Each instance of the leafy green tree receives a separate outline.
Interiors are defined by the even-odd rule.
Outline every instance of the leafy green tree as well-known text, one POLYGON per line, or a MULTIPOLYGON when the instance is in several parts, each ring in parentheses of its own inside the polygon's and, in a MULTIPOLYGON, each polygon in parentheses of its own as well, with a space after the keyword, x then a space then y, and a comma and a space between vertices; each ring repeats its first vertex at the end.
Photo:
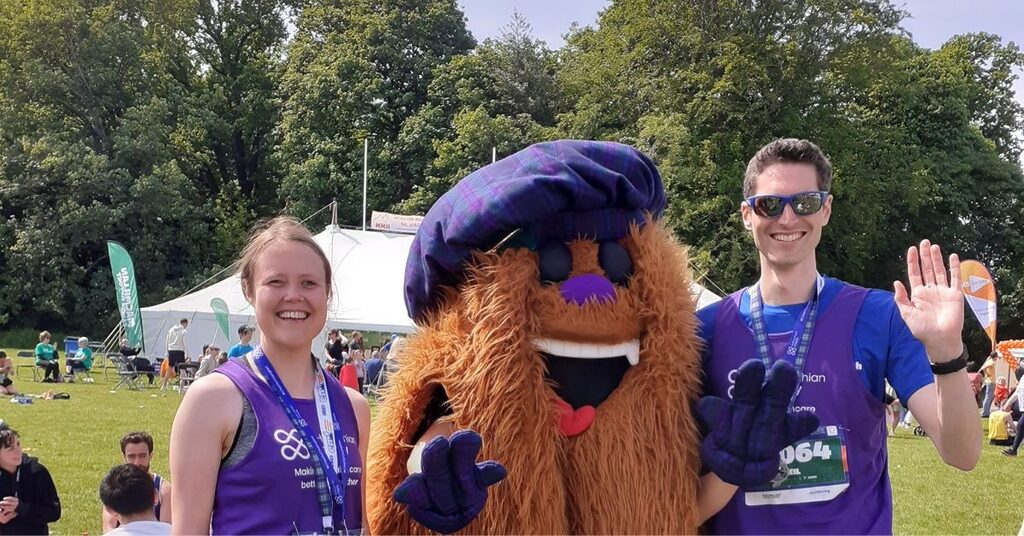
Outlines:
POLYGON ((176 46, 154 38, 161 33, 148 29, 146 21, 165 25, 166 11, 148 12, 144 2, 82 2, 52 0, 42 3, 5 3, 0 8, 0 90, 0 181, 6 252, 0 260, 0 278, 7 282, 0 294, 0 306, 8 320, 26 326, 62 327, 68 324, 97 334, 113 325, 115 312, 109 267, 105 265, 105 239, 121 239, 146 269, 139 272, 143 300, 165 297, 165 286, 202 268, 209 256, 204 236, 208 229, 200 213, 204 203, 177 165, 171 139, 176 128, 174 99, 167 88, 176 46))
POLYGON ((337 198, 343 223, 355 224, 361 216, 362 139, 370 137, 374 152, 369 197, 370 206, 386 208, 406 196, 421 177, 411 174, 405 146, 395 143, 404 122, 423 106, 436 68, 471 49, 475 43, 465 27, 465 18, 453 0, 396 0, 383 3, 375 0, 339 0, 308 3, 298 18, 296 35, 288 50, 288 59, 281 87, 284 97, 280 159, 287 164, 280 195, 293 213, 309 213, 337 198))
POLYGON ((397 206, 402 212, 423 213, 461 178, 478 168, 491 162, 492 152, 504 157, 533 143, 554 138, 557 134, 553 127, 558 113, 565 109, 565 103, 558 89, 556 74, 558 66, 556 54, 532 36, 532 29, 522 16, 516 13, 499 38, 486 40, 471 53, 457 57, 438 69, 428 92, 427 104, 405 122, 398 138, 398 145, 405 148, 407 166, 412 174, 425 178, 414 185, 410 196, 397 206))
POLYGON ((202 74, 195 78, 187 99, 188 123, 192 123, 205 135, 195 141, 192 153, 205 154, 194 170, 199 181, 217 195, 224 189, 237 190, 244 201, 242 214, 255 208, 271 208, 276 200, 279 172, 272 155, 276 141, 274 130, 279 122, 280 104, 277 93, 282 71, 282 59, 287 33, 285 25, 290 2, 282 0, 196 0, 196 18, 189 24, 190 50, 202 74))

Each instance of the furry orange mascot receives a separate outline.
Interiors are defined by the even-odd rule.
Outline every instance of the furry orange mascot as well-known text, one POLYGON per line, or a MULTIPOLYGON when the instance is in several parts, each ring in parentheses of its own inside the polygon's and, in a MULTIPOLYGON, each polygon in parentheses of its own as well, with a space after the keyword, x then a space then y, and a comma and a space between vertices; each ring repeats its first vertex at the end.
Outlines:
POLYGON ((666 201, 657 169, 644 155, 625 145, 605 142, 561 141, 535 145, 471 174, 438 201, 421 226, 407 262, 406 302, 420 329, 398 357, 399 371, 391 377, 373 426, 368 465, 367 509, 372 533, 397 534, 425 532, 391 496, 407 476, 414 445, 436 433, 471 428, 483 438, 482 456, 500 461, 509 471, 505 482, 490 489, 487 505, 466 528, 467 533, 693 533, 696 529, 700 437, 693 410, 702 377, 686 253, 658 221, 666 201))

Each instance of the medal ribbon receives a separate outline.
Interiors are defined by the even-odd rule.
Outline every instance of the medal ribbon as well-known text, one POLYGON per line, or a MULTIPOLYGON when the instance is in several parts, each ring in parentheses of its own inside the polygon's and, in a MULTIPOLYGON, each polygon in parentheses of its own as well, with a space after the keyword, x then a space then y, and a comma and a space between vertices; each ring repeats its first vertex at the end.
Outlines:
MULTIPOLYGON (((824 285, 824 280, 819 273, 816 279, 815 291, 799 316, 794 328, 783 358, 791 361, 797 371, 798 385, 802 380, 802 371, 805 363, 814 329, 817 314, 819 295, 824 285)), ((775 360, 774 353, 768 339, 767 328, 763 311, 763 302, 758 283, 750 288, 750 303, 751 325, 757 349, 758 355, 768 369, 775 360)), ((799 392, 798 388, 794 393, 790 403, 791 408, 799 392)))
POLYGON ((342 524, 345 516, 344 502, 345 488, 339 477, 339 473, 347 477, 348 468, 345 448, 341 441, 341 431, 334 428, 334 416, 324 374, 321 367, 314 362, 315 374, 314 398, 320 425, 320 442, 317 442, 309 424, 299 413, 292 398, 284 386, 262 348, 257 348, 254 352, 254 364, 264 377, 279 403, 306 445, 315 454, 313 462, 316 479, 318 501, 321 509, 323 528, 326 534, 334 533, 333 510, 335 503, 342 513, 342 524))

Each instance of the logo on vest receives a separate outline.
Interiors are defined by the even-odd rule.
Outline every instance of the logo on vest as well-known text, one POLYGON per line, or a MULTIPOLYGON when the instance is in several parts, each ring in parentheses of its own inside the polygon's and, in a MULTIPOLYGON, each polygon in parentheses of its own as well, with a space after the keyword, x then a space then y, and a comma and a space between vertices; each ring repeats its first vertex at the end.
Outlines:
MULTIPOLYGON (((805 384, 812 384, 827 383, 828 380, 826 374, 810 373, 801 373, 801 380, 796 389, 794 399, 799 396, 805 384)), ((732 400, 738 369, 733 369, 728 372, 727 379, 730 385, 727 389, 727 395, 728 399, 732 400)), ((813 413, 817 410, 815 406, 798 406, 794 405, 793 411, 808 411, 813 413)))
POLYGON ((282 445, 280 452, 282 457, 287 461, 292 461, 298 458, 305 460, 310 459, 310 451, 302 440, 300 434, 294 429, 287 431, 279 429, 273 433, 273 437, 276 442, 282 445))

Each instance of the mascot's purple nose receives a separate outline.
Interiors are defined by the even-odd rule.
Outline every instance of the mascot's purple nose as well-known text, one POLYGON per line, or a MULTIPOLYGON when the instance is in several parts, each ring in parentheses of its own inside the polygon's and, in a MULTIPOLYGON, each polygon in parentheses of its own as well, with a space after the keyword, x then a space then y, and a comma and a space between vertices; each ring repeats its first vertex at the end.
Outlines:
POLYGON ((593 298, 599 303, 615 301, 615 289, 611 282, 604 277, 596 274, 582 274, 570 278, 560 284, 560 294, 567 303, 572 303, 581 306, 589 299, 593 298))

